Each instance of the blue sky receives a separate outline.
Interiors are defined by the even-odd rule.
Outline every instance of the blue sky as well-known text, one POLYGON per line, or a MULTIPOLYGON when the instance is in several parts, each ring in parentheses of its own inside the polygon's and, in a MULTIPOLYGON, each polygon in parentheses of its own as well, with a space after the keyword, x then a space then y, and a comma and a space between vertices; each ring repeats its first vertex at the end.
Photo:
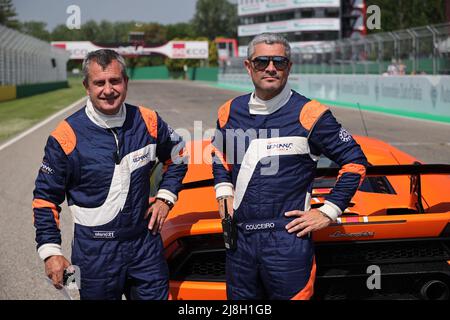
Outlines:
POLYGON ((66 12, 69 5, 79 5, 81 12, 81 23, 91 20, 101 21, 106 20, 113 22, 118 21, 127 21, 134 20, 142 22, 158 22, 163 24, 167 24, 181 22, 187 22, 194 16, 196 0, 124 0, 120 1, 104 0, 12 0, 20 21, 28 21, 32 20, 46 22, 48 30, 52 30, 57 24, 64 24, 69 16, 66 12))

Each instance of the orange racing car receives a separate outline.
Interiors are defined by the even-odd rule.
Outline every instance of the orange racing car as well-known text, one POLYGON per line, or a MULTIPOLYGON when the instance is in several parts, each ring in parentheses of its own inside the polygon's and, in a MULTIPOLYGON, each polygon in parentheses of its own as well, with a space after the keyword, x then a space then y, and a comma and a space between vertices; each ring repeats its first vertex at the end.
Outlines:
MULTIPOLYGON (((379 140, 355 136, 370 164, 366 177, 347 208, 337 222, 313 234, 316 250, 317 270, 313 299, 450 299, 450 165, 424 165, 413 157, 379 140), (377 281, 373 281, 377 273, 381 276, 377 281)), ((173 299, 226 299, 225 278, 225 250, 220 219, 213 185, 211 159, 201 164, 190 163, 177 204, 169 214, 162 231, 166 257, 170 268, 170 291, 173 299)), ((325 196, 333 188, 339 168, 329 159, 320 157, 311 202, 312 209, 321 206, 325 196)), ((210 141, 196 141, 187 145, 192 158, 198 152, 209 156, 210 141)), ((152 193, 155 194, 163 173, 163 164, 158 164, 153 170, 151 178, 152 193)))

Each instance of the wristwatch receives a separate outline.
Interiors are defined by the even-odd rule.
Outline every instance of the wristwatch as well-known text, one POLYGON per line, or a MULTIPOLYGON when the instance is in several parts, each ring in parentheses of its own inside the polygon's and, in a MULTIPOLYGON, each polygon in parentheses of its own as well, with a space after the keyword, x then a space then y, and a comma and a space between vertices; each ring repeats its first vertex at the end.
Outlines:
POLYGON ((168 205, 170 211, 174 206, 174 203, 169 200, 163 198, 157 197, 156 200, 159 200, 163 202, 167 205, 168 205))

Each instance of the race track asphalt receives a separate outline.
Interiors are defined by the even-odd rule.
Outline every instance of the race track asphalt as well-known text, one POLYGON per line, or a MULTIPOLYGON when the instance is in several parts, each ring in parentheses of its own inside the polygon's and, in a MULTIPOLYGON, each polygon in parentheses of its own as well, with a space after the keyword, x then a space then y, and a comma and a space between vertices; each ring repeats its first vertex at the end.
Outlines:
MULTIPOLYGON (((35 247, 31 205, 35 178, 43 156, 43 148, 49 134, 59 122, 82 106, 80 104, 14 143, 0 150, 0 295, 0 299, 63 299, 62 295, 51 287, 45 280, 43 264, 37 256, 35 247)), ((211 87, 206 84, 180 81, 136 81, 130 83, 127 102, 146 106, 156 110, 174 128, 185 128, 192 132, 194 127, 194 121, 202 121, 203 130, 215 127, 218 107, 229 99, 242 93, 211 87)), ((414 120, 369 112, 363 112, 365 122, 370 136, 384 140, 428 163, 450 163, 450 125, 426 121, 414 120)), ((352 134, 365 135, 360 114, 356 109, 332 108, 334 114, 352 134)), ((64 204, 61 219, 64 252, 70 257, 70 246, 72 230, 72 219, 66 204, 64 204)))

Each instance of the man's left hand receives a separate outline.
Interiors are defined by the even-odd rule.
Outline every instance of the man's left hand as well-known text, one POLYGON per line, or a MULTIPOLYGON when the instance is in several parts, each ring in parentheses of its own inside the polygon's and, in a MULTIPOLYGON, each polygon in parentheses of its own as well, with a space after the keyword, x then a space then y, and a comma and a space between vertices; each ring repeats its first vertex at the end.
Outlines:
POLYGON ((286 228, 289 233, 298 232, 297 235, 298 237, 302 237, 306 235, 310 232, 316 231, 324 228, 328 226, 333 221, 317 209, 313 209, 309 211, 303 211, 295 210, 284 213, 286 217, 298 217, 286 225, 286 228))
POLYGON ((150 206, 145 216, 145 220, 150 214, 151 216, 148 226, 149 230, 153 231, 153 235, 155 235, 160 232, 169 212, 170 209, 168 205, 162 201, 158 199, 150 206))

